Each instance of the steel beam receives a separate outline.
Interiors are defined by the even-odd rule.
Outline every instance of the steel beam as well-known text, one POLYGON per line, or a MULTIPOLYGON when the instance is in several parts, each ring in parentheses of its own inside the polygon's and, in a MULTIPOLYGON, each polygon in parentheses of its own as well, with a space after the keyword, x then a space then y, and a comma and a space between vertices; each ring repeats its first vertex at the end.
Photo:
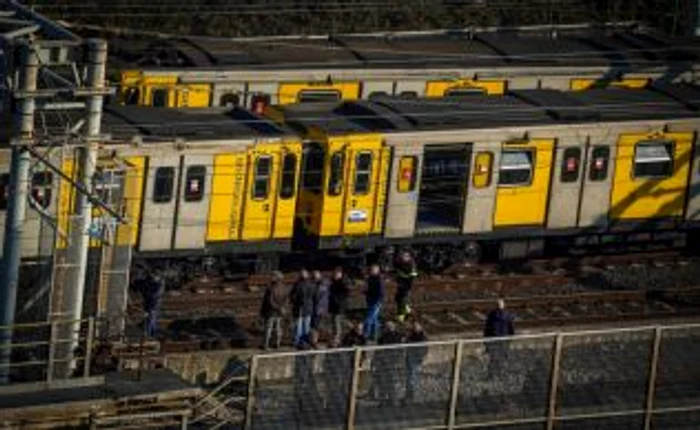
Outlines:
POLYGON ((97 138, 100 134, 100 126, 102 115, 103 97, 101 92, 104 88, 107 53, 107 45, 103 40, 93 39, 88 41, 89 54, 87 83, 93 94, 87 101, 87 123, 84 146, 79 149, 79 166, 78 170, 80 187, 86 192, 76 192, 76 212, 71 225, 69 250, 70 261, 74 261, 77 266, 70 273, 63 287, 62 315, 79 322, 68 326, 60 338, 72 340, 66 346, 61 348, 61 355, 64 365, 57 369, 58 377, 67 377, 77 366, 76 360, 73 360, 73 352, 79 347, 80 337, 80 322, 82 315, 88 259, 91 238, 90 233, 94 198, 91 198, 93 178, 97 164, 98 148, 97 138))
MULTIPOLYGON (((17 291, 18 287, 22 240, 30 182, 30 155, 26 146, 34 136, 34 124, 35 100, 30 97, 21 100, 18 104, 18 110, 15 114, 15 126, 19 133, 19 145, 13 146, 12 151, 10 173, 10 185, 8 206, 3 247, 2 273, 0 275, 0 304, 2 311, 0 326, 10 326, 14 324, 17 291)), ((20 44, 21 53, 19 87, 28 92, 35 91, 37 86, 38 66, 38 59, 34 52, 35 46, 29 43, 20 44)), ((6 384, 9 379, 9 365, 11 354, 12 332, 11 328, 6 328, 0 335, 0 384, 6 384)))

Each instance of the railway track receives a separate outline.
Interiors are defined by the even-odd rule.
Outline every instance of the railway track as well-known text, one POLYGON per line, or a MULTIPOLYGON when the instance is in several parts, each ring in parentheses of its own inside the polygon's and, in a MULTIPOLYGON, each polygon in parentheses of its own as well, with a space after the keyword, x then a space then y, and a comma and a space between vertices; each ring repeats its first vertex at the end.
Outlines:
MULTIPOLYGON (((495 297, 505 298, 508 307, 516 314, 519 328, 540 327, 693 316, 700 315, 700 287, 696 287, 696 272, 700 271, 696 259, 684 257, 675 252, 654 252, 636 254, 560 259, 535 260, 519 266, 485 265, 453 268, 442 275, 425 276, 416 281, 412 295, 412 303, 416 313, 432 334, 442 334, 481 330, 485 316, 493 307, 495 297), (662 286, 656 281, 642 287, 633 278, 643 271, 648 278, 650 273, 667 282, 662 286)), ((161 326, 165 334, 164 349, 170 351, 186 351, 258 345, 261 331, 258 313, 267 277, 254 276, 244 281, 231 282, 221 278, 200 280, 179 291, 169 292, 162 306, 161 326)), ((358 283, 351 298, 351 318, 361 318, 364 309, 363 286, 358 283)), ((137 294, 131 300, 131 321, 140 321, 141 304, 137 294)), ((395 285, 389 282, 384 316, 393 315, 392 300, 395 285)), ((286 275, 289 282, 293 280, 294 273, 286 275)))
MULTIPOLYGON (((586 292, 567 295, 547 295, 536 297, 506 297, 508 308, 516 315, 516 324, 519 330, 537 328, 575 326, 594 323, 607 323, 645 321, 700 316, 700 286, 660 291, 620 291, 586 292)), ((178 332, 163 342, 163 351, 168 352, 183 352, 251 346, 255 347, 260 344, 262 332, 257 316, 251 314, 234 317, 212 317, 173 322, 178 332)), ((495 306, 492 300, 466 300, 438 301, 414 304, 415 313, 425 326, 428 332, 434 335, 444 335, 478 331, 482 329, 486 315, 495 306)), ((355 308, 350 311, 350 318, 356 320, 362 318, 363 309, 355 308)), ((393 315, 394 309, 389 305, 384 312, 385 316, 393 315)), ((287 321, 285 327, 290 327, 291 321, 287 321)))

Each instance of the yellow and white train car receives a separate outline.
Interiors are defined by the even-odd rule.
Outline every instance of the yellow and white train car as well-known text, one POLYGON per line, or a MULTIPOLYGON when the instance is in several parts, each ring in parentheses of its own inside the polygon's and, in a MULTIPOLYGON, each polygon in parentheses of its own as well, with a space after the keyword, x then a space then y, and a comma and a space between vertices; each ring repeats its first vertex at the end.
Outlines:
MULTIPOLYGON (((479 29, 464 31, 443 31, 289 38, 264 38, 233 40, 160 40, 137 66, 123 65, 118 98, 121 104, 163 107, 186 107, 243 106, 261 112, 266 105, 282 105, 306 102, 367 100, 388 95, 410 98, 457 96, 476 94, 500 95, 508 90, 535 89, 581 90, 592 87, 611 87, 643 88, 653 80, 672 82, 697 82, 699 44, 696 39, 670 38, 644 28, 619 26, 603 27, 565 26, 560 28, 554 27, 479 29), (167 62, 170 57, 179 59, 174 65, 167 62)), ((129 52, 127 45, 118 51, 129 52)))
POLYGON ((518 257, 539 254, 546 244, 567 246, 582 242, 597 243, 602 240, 670 237, 698 226, 700 216, 698 144, 700 89, 689 85, 671 85, 645 89, 593 89, 583 92, 562 92, 550 90, 521 90, 497 97, 476 96, 466 99, 421 100, 417 101, 388 98, 371 103, 363 102, 269 109, 272 116, 305 133, 306 145, 298 217, 307 235, 316 239, 320 248, 373 247, 394 244, 429 247, 434 254, 438 245, 449 244, 444 251, 454 255, 454 247, 472 250, 475 245, 497 245, 502 257, 518 257))

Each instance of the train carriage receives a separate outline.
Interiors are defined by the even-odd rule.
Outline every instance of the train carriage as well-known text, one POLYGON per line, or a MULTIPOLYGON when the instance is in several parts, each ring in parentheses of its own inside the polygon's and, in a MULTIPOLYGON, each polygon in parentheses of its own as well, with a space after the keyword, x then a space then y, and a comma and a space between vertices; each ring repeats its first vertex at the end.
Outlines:
POLYGON ((124 104, 177 107, 243 106, 260 111, 267 105, 301 103, 317 101, 366 100, 387 95, 410 98, 425 97, 464 96, 479 94, 499 95, 508 90, 543 88, 565 90, 612 86, 631 88, 645 87, 653 80, 672 82, 696 82, 698 41, 691 38, 669 38, 644 28, 621 25, 604 27, 578 26, 489 29, 290 38, 262 38, 234 40, 171 40, 157 42, 158 50, 149 57, 155 65, 148 67, 148 61, 133 68, 125 63, 120 80, 119 101, 124 104), (175 65, 158 56, 164 50, 185 53, 171 56, 180 59, 175 65), (208 55, 188 56, 194 48, 208 55))
MULTIPOLYGON (((470 98, 415 101, 387 98, 370 103, 361 102, 273 108, 270 114, 306 134, 316 148, 325 148, 322 189, 309 195, 311 215, 305 212, 301 218, 307 234, 318 239, 319 248, 361 247, 394 244, 421 244, 497 245, 502 257, 522 257, 542 253, 545 243, 572 245, 578 242, 637 237, 642 234, 664 232, 667 237, 697 226, 700 178, 697 174, 696 137, 700 122, 696 111, 700 94, 695 86, 667 85, 645 90, 601 89, 568 93, 550 90, 520 90, 498 97, 475 96, 470 98), (385 163, 376 163, 366 174, 370 177, 379 174, 375 188, 387 194, 364 205, 355 188, 362 161, 355 155, 367 150, 368 140, 388 152, 385 163), (332 188, 339 176, 344 178, 345 189, 339 193, 332 188), (350 204, 340 209, 331 203, 340 196, 350 204), (333 163, 343 153, 346 164, 333 163), (381 227, 368 221, 384 219, 381 227), (355 223, 358 227, 337 229, 355 223)), ((308 166, 303 170, 302 189, 307 177, 308 166)))

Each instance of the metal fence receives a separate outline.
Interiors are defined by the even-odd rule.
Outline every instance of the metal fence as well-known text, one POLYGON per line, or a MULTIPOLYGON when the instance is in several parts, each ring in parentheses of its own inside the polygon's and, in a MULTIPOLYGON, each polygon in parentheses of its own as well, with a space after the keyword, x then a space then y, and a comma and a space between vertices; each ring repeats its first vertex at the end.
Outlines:
POLYGON ((258 355, 251 360, 245 429, 311 428, 326 429, 465 429, 469 428, 518 430, 619 429, 700 429, 700 325, 690 325, 520 336, 504 339, 470 340, 326 350, 258 355))
POLYGON ((110 351, 103 351, 99 348, 108 344, 107 339, 111 325, 121 323, 113 319, 91 317, 79 320, 64 319, 45 322, 16 324, 11 326, 0 326, 0 336, 7 336, 12 338, 10 344, 0 345, 0 374, 10 383, 35 382, 50 382, 54 380, 75 377, 89 377, 95 366, 100 366, 101 361, 109 361, 110 357, 105 354, 110 351))

